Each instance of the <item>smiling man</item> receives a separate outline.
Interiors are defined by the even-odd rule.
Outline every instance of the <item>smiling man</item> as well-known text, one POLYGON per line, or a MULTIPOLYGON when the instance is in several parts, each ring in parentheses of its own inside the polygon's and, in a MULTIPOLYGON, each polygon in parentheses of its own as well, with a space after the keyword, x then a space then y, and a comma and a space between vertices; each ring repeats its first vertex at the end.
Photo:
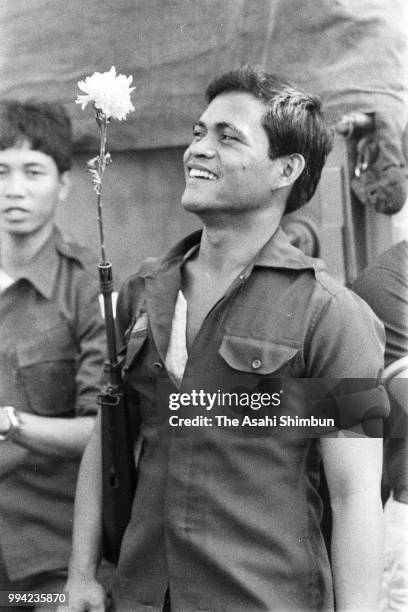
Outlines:
POLYGON ((97 395, 104 352, 104 327, 99 310, 97 277, 91 255, 81 247, 63 238, 54 225, 56 208, 68 195, 72 143, 70 119, 60 105, 10 102, 0 104, 0 524, 0 590, 3 594, 2 603, 7 602, 6 592, 30 590, 38 594, 62 590, 66 577, 70 547, 74 493, 80 458, 94 423, 97 395))
MULTIPOLYGON (((122 288, 118 308, 119 330, 128 345, 124 367, 127 399, 140 416, 138 479, 131 519, 124 537, 112 592, 113 609, 124 612, 161 611, 190 612, 323 611, 337 610, 375 610, 381 567, 381 439, 332 436, 320 432, 265 428, 249 432, 242 417, 254 414, 244 397, 273 398, 262 413, 261 423, 274 422, 276 415, 302 415, 302 381, 315 378, 332 386, 334 380, 360 379, 353 391, 352 426, 373 415, 385 416, 388 408, 376 381, 383 364, 383 328, 363 301, 327 276, 322 262, 309 258, 293 247, 279 226, 283 213, 294 210, 312 198, 332 141, 317 99, 262 70, 246 67, 213 80, 207 92, 209 104, 194 128, 192 141, 184 156, 186 186, 181 200, 185 209, 199 216, 204 230, 185 239, 162 258, 147 262, 122 288), (323 459, 333 510, 331 565, 320 530, 321 504, 318 494, 319 468, 323 459), (179 393, 181 418, 205 415, 207 421, 196 428, 172 428, 169 398, 179 393), (212 407, 195 405, 201 391, 220 399, 212 407), (374 412, 368 397, 376 396, 374 412)), ((72 610, 103 610, 103 591, 94 578, 100 552, 100 506, 89 501, 101 500, 99 441, 96 429, 81 466, 76 507, 76 525, 68 586, 72 610)))

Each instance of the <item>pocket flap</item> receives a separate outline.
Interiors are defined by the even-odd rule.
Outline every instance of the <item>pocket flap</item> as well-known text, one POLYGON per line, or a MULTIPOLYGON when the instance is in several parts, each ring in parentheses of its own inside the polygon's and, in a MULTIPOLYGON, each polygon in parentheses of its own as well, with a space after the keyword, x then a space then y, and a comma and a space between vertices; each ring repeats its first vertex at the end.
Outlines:
POLYGON ((225 335, 220 346, 219 353, 231 368, 244 372, 250 372, 256 374, 270 374, 279 370, 289 362, 299 351, 299 347, 292 345, 268 340, 230 335, 225 335))

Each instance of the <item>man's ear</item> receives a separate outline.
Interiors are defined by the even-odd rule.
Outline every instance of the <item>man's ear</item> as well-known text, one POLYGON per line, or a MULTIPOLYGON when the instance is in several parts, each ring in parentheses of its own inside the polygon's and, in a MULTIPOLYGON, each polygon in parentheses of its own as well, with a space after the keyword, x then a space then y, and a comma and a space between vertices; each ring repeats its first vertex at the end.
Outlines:
POLYGON ((286 156, 282 156, 281 161, 282 165, 281 186, 291 186, 297 179, 300 175, 304 169, 305 165, 305 159, 301 154, 296 153, 286 156))
POLYGON ((68 170, 62 173, 61 173, 59 177, 60 185, 58 197, 59 202, 60 201, 65 201, 67 198, 69 194, 71 186, 71 174, 68 170))

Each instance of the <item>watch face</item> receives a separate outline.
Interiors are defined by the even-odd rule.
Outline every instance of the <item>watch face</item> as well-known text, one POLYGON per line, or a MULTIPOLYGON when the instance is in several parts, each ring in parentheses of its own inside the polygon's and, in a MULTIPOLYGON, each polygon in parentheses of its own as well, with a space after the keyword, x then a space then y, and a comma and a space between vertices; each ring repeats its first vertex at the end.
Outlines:
POLYGON ((3 407, 1 408, 0 409, 0 436, 6 436, 10 431, 12 427, 12 423, 7 408, 3 407))
POLYGON ((16 432, 20 427, 20 421, 16 412, 14 408, 10 406, 0 407, 0 440, 6 440, 13 436, 14 432, 16 432))

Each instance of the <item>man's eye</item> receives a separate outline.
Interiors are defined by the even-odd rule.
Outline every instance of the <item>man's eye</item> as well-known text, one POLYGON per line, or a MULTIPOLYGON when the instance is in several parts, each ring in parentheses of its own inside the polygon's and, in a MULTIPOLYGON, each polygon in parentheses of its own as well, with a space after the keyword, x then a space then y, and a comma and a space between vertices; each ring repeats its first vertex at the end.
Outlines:
POLYGON ((204 132, 200 129, 194 129, 193 132, 193 137, 194 139, 198 139, 202 137, 203 133, 204 132))
POLYGON ((35 178, 43 174, 41 171, 32 169, 34 170, 27 170, 26 172, 27 176, 34 178, 35 178))
POLYGON ((221 136, 221 140, 226 141, 231 141, 238 140, 238 138, 234 135, 230 133, 222 133, 221 136))

